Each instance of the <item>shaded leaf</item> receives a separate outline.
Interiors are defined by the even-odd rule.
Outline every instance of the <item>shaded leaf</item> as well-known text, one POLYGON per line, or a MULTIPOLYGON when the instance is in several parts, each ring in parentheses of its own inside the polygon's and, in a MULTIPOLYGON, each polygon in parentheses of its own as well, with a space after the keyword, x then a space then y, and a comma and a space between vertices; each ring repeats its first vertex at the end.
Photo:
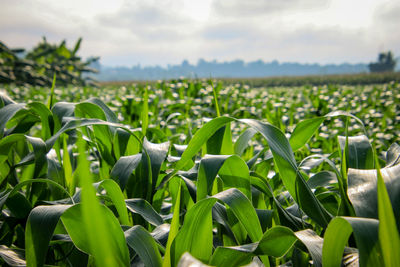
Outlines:
POLYGON ((143 262, 147 267, 156 267, 162 265, 162 261, 160 253, 159 253, 157 245, 152 236, 141 226, 134 226, 125 232, 125 237, 128 244, 139 256, 143 262))

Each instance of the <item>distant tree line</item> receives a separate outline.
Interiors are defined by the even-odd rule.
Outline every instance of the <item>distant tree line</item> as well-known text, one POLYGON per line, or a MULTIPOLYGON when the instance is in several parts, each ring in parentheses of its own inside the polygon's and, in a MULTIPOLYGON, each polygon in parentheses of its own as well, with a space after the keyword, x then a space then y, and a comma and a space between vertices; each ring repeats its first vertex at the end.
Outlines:
POLYGON ((83 39, 79 38, 73 49, 68 49, 64 40, 58 45, 48 43, 45 37, 43 40, 30 51, 26 51, 23 49, 12 49, 8 47, 0 40, 0 83, 7 83, 24 84, 44 86, 48 86, 52 84, 54 75, 56 75, 57 85, 65 86, 70 84, 81 85, 94 84, 93 78, 81 75, 84 73, 90 73, 97 72, 97 70, 89 66, 100 59, 93 57, 83 61, 77 54, 83 39))
POLYGON ((149 66, 143 67, 139 65, 131 67, 109 67, 98 64, 92 66, 99 69, 99 73, 94 76, 99 80, 104 81, 143 80, 172 79, 181 77, 198 78, 209 78, 210 76, 218 78, 246 78, 280 76, 326 75, 351 73, 363 73, 368 72, 368 68, 366 64, 342 64, 338 65, 332 64, 325 65, 315 64, 287 63, 279 63, 278 61, 266 62, 259 60, 246 63, 242 60, 236 60, 228 62, 207 61, 201 58, 196 64, 191 64, 185 59, 181 64, 173 65, 168 65, 167 67, 155 66, 149 66))

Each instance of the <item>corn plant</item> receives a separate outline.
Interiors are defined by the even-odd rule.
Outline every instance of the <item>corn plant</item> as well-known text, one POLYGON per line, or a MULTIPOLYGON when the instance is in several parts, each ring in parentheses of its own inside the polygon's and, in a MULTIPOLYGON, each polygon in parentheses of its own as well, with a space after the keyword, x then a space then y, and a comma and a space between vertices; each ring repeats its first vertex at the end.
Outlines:
MULTIPOLYGON (((399 210, 400 147, 396 142, 386 146, 386 142, 378 142, 377 133, 356 116, 345 110, 333 110, 325 96, 331 93, 333 99, 340 97, 327 87, 296 91, 274 90, 271 99, 280 99, 286 93, 306 100, 314 112, 301 115, 295 102, 279 105, 265 98, 263 89, 245 91, 240 85, 225 88, 221 83, 199 83, 158 84, 158 90, 151 91, 149 86, 119 88, 133 93, 119 96, 118 104, 95 97, 74 102, 57 101, 60 89, 54 88, 48 99, 19 103, 4 94, 0 98, 0 206, 1 210, 0 239, 0 259, 3 265, 16 266, 199 266, 277 266, 281 265, 314 266, 395 266, 400 263, 399 210), (250 111, 240 110, 240 104, 223 101, 224 93, 248 107, 250 111), (254 103, 263 110, 251 109, 248 103, 254 103), (200 120, 196 116, 212 115, 206 120, 200 120), (284 123, 283 116, 293 116, 284 123)), ((364 90, 378 93, 389 101, 384 123, 396 115, 390 107, 398 102, 398 86, 392 83, 392 95, 374 87, 364 90)), ((343 87, 344 97, 353 94, 343 87)))

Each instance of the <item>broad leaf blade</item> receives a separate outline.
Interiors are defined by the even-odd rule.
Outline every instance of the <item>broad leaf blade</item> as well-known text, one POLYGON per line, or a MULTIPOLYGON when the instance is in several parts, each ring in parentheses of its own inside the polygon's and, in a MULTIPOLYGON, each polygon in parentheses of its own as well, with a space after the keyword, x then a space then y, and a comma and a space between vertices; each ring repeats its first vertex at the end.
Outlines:
POLYGON ((157 245, 152 236, 141 226, 134 226, 125 232, 125 237, 128 244, 139 256, 143 262, 147 267, 162 267, 162 261, 160 253, 159 253, 157 245))
POLYGON ((54 230, 58 222, 60 217, 70 206, 68 205, 56 205, 52 206, 39 206, 32 210, 29 216, 27 221, 25 237, 26 256, 27 266, 43 266, 45 262, 47 252, 50 241, 53 235, 54 230))
POLYGON ((290 138, 290 144, 294 152, 295 151, 296 151, 306 144, 312 136, 325 120, 325 117, 316 117, 318 118, 307 119, 302 121, 297 124, 290 138))

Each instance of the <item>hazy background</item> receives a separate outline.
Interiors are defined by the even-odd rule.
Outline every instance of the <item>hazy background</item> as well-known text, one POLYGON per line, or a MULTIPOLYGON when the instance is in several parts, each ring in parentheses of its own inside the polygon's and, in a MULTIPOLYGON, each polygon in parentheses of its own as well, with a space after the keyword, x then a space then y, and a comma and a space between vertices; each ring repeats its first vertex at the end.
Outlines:
POLYGON ((0 19, 0 32, 1 40, 10 47, 19 47, 30 48, 39 42, 44 35, 49 42, 59 42, 65 38, 71 48, 78 37, 83 37, 80 55, 84 57, 93 56, 101 56, 100 63, 104 66, 144 67, 157 65, 166 68, 181 64, 185 59, 187 64, 198 65, 200 58, 207 62, 229 62, 239 59, 246 63, 252 61, 273 62, 271 61, 326 64, 359 63, 366 64, 377 59, 378 52, 391 50, 397 58, 400 54, 400 35, 398 31, 400 24, 400 1, 382 0, 378 1, 366 0, 292 0, 246 1, 232 0, 228 1, 210 0, 169 0, 159 1, 115 0, 111 1, 86 0, 53 1, 47 0, 1 0, 0 19))

